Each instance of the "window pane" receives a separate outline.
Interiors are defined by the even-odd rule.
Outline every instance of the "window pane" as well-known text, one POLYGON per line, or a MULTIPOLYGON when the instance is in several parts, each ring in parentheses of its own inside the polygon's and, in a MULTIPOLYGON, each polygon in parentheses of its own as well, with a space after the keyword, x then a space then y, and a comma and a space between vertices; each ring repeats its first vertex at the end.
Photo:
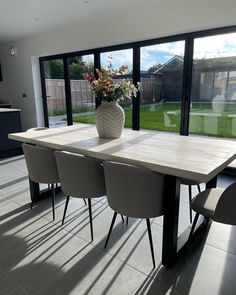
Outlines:
POLYGON ((190 115, 190 126, 189 130, 191 133, 224 137, 236 137, 236 33, 229 33, 231 34, 226 34, 194 39, 193 75, 192 80, 191 106, 190 115))
MULTIPOLYGON (((123 79, 127 79, 131 81, 132 83, 133 79, 133 50, 131 49, 125 49, 127 50, 122 50, 103 53, 101 53, 101 67, 106 69, 111 61, 113 68, 117 69, 123 65, 127 65, 128 67, 127 71, 122 75, 120 74, 115 77, 116 82, 118 83, 123 79)), ((129 98, 125 98, 121 100, 120 99, 119 104, 123 107, 125 114, 125 127, 130 128, 132 127, 132 102, 129 98)))
POLYGON ((44 74, 46 89, 47 102, 49 118, 49 127, 58 127, 67 125, 66 106, 65 92, 64 71, 64 65, 62 59, 52 59, 54 60, 45 61, 43 62, 44 74))
POLYGON ((142 87, 140 113, 140 128, 166 131, 179 132, 180 126, 180 116, 182 93, 182 84, 183 66, 185 41, 177 41, 179 42, 174 42, 162 44, 143 47, 141 49, 141 81, 142 87))
POLYGON ((95 97, 91 88, 89 82, 84 80, 83 75, 86 72, 94 72, 94 55, 86 55, 84 56, 77 56, 69 58, 70 83, 71 89, 72 110, 73 120, 73 124, 80 123, 95 123, 94 117, 95 109, 95 97))

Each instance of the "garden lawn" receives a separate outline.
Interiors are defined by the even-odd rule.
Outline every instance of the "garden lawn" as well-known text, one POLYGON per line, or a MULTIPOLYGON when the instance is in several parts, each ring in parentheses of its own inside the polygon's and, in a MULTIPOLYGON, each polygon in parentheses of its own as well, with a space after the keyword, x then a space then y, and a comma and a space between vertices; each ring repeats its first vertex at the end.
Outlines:
MULTIPOLYGON (((154 130, 162 131, 179 132, 180 126, 180 110, 181 106, 180 103, 162 103, 164 104, 159 104, 141 105, 140 110, 140 128, 154 130), (168 119, 164 118, 164 113, 170 112, 172 110, 172 114, 167 115, 168 119)), ((206 123, 204 126, 204 119, 208 116, 200 115, 190 115, 190 125, 189 129, 190 133, 202 135, 208 135, 224 137, 234 137, 231 132, 232 118, 228 117, 227 114, 234 113, 236 114, 236 104, 226 104, 225 115, 217 117, 213 116, 216 120, 212 122, 212 132, 208 121, 208 128, 206 128, 206 123), (216 121, 218 122, 218 126, 216 126, 216 121)), ((211 103, 193 103, 191 113, 198 112, 203 114, 212 113, 211 103)), ((83 115, 79 116, 74 116, 72 121, 79 123, 95 123, 95 115, 83 115)), ((130 128, 132 127, 132 111, 131 107, 124 107, 125 115, 125 127, 130 128)))

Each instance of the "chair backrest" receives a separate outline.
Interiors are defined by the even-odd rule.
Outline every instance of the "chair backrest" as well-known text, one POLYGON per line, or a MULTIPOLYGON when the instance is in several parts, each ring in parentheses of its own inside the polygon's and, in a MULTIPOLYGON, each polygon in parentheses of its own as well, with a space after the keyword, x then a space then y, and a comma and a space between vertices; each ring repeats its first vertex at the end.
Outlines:
POLYGON ((52 149, 36 146, 24 143, 23 145, 22 145, 25 157, 27 167, 28 171, 29 177, 32 181, 39 183, 55 183, 59 182, 59 178, 57 168, 54 152, 52 149))
POLYGON ((108 202, 111 208, 118 213, 131 217, 142 218, 149 218, 163 215, 163 197, 164 175, 157 173, 155 173, 148 169, 126 164, 109 161, 105 161, 103 164, 105 175, 106 190, 108 202))
POLYGON ((94 198, 103 196, 106 194, 105 187, 104 172, 101 163, 103 163, 99 160, 91 158, 77 154, 66 152, 62 152, 56 151, 55 154, 62 190, 66 195, 75 197, 84 198, 94 198))
POLYGON ((219 222, 232 225, 236 225, 236 183, 232 183, 229 187, 228 186, 222 194, 217 204, 214 215, 212 219, 217 222, 219 222))

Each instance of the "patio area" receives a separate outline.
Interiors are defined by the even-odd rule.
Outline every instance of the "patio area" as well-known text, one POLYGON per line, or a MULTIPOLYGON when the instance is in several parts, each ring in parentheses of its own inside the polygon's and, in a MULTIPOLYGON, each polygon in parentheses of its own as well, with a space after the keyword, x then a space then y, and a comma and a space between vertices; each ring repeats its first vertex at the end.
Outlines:
MULTIPOLYGON (((89 219, 87 209, 82 200, 71 198, 65 223, 61 228, 61 221, 66 197, 61 192, 56 199, 56 221, 52 223, 51 200, 43 200, 30 211, 30 196, 27 173, 23 156, 0 160, 0 237, 1 241, 0 264, 0 278, 1 294, 168 294, 231 294, 235 294, 236 284, 235 278, 236 268, 236 228, 213 222, 209 227, 208 234, 203 238, 199 237, 173 269, 167 269, 161 265, 162 218, 152 219, 153 238, 157 268, 153 270, 146 229, 145 222, 140 220, 130 219, 128 225, 123 224, 121 218, 117 219, 107 250, 103 249, 109 225, 113 212, 108 206, 106 198, 92 200, 94 223, 94 241, 90 244, 89 219)), ((181 186, 181 203, 179 227, 179 233, 189 224, 188 198, 187 186, 181 186)), ((226 187, 236 179, 221 174, 218 183, 218 187, 226 187)))

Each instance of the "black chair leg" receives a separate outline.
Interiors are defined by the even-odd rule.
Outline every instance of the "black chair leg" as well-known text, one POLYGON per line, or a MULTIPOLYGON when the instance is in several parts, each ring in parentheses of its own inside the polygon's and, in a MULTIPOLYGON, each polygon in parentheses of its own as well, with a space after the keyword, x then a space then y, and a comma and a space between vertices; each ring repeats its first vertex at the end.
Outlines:
POLYGON ((90 223, 91 237, 91 241, 93 241, 93 230, 92 215, 92 211, 91 202, 91 198, 88 198, 88 203, 89 213, 90 223))
POLYGON ((191 229, 189 236, 189 240, 191 238, 194 232, 197 222, 198 221, 199 213, 196 213, 193 223, 191 229))
POLYGON ((128 225, 128 223, 129 217, 127 215, 126 220, 126 225, 128 225))
POLYGON ((55 219, 55 189, 54 184, 51 184, 52 192, 52 203, 53 217, 53 222, 55 219))
POLYGON ((152 236, 151 229, 150 220, 147 218, 146 220, 148 232, 149 239, 151 252, 153 264, 154 269, 155 267, 155 262, 154 251, 153 247, 152 236))
POLYGON ((31 209, 32 209, 34 204, 33 200, 34 194, 34 185, 33 187, 32 182, 29 177, 29 184, 31 199, 31 209))
POLYGON ((192 211, 191 206, 192 196, 192 192, 191 185, 187 186, 189 187, 189 205, 190 219, 190 223, 192 223, 192 211))
POLYGON ((32 198, 31 203, 31 210, 33 208, 34 202, 33 200, 34 192, 33 184, 30 188, 32 198))
POLYGON ((65 218, 66 214, 69 201, 70 197, 71 196, 67 196, 65 206, 63 215, 62 224, 61 225, 65 224, 64 223, 65 218))
POLYGON ((200 194, 201 190, 200 185, 198 183, 197 185, 198 191, 200 194))
POLYGON ((110 237, 110 235, 112 231, 116 218, 117 214, 117 212, 114 212, 112 220, 108 234, 105 244, 104 248, 106 248, 108 243, 108 241, 110 237))
POLYGON ((124 218, 122 214, 121 217, 123 224, 124 222, 124 218))
POLYGON ((85 199, 83 198, 85 205, 87 205, 87 203, 85 199))

